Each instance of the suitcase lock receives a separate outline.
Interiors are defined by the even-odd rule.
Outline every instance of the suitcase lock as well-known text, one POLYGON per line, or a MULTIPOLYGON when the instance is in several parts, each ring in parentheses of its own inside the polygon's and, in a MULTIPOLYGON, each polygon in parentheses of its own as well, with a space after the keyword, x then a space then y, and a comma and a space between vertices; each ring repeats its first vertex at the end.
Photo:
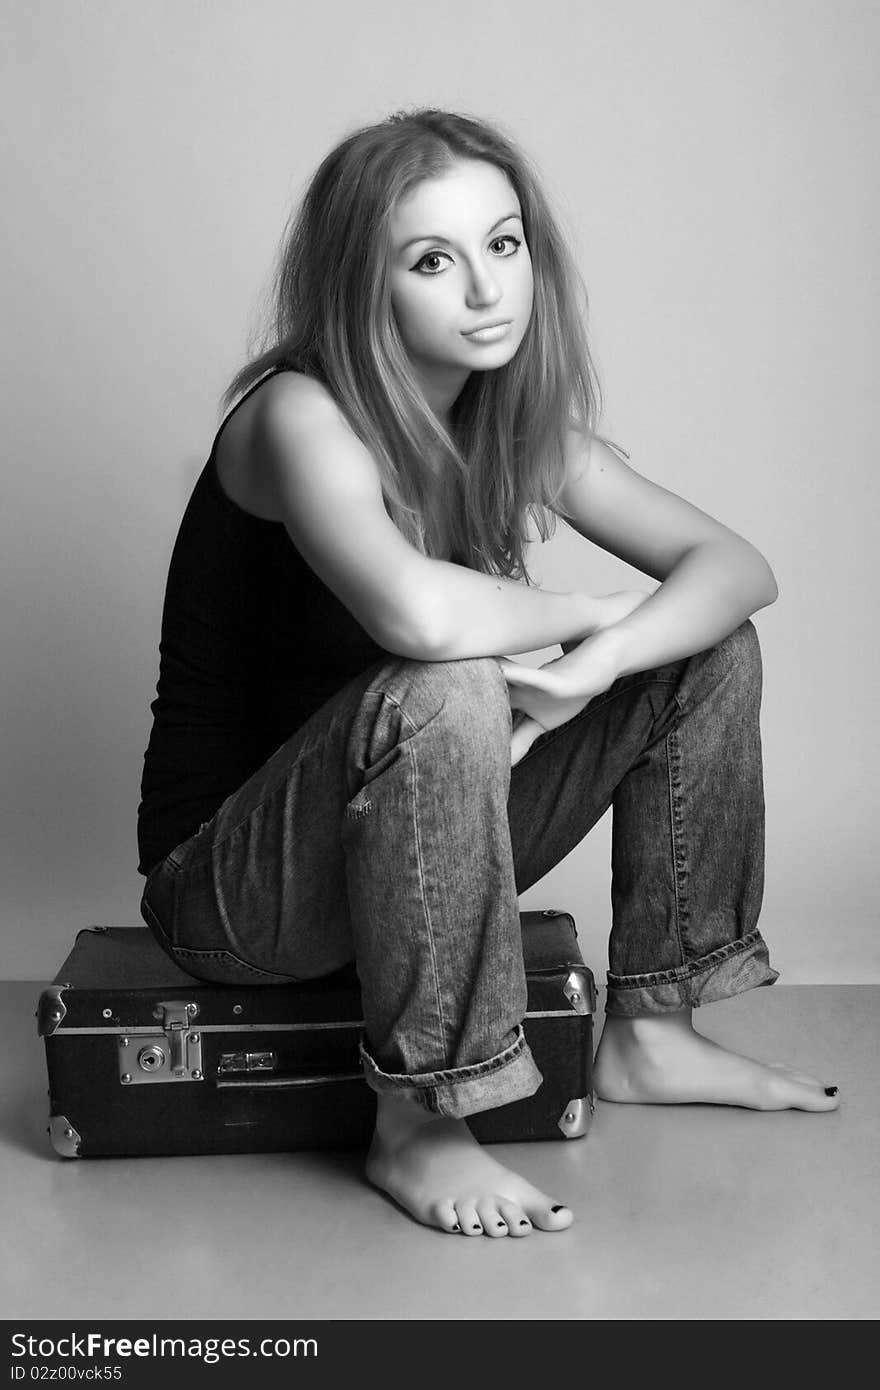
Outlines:
POLYGON ((197 1006, 176 1000, 158 1005, 154 1013, 161 1021, 163 1032, 133 1036, 121 1036, 118 1040, 119 1079, 123 1086, 161 1082, 200 1081, 204 1077, 201 1048, 201 1034, 190 1027, 192 1017, 197 1011, 197 1006))

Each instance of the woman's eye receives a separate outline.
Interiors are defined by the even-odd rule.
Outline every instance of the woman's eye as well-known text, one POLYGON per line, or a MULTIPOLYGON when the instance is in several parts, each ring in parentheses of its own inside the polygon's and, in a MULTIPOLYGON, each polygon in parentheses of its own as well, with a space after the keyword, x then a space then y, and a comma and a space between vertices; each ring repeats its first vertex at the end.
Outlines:
POLYGON ((520 239, 510 234, 508 234, 494 240, 491 244, 494 247, 504 247, 506 243, 511 243, 510 249, 506 251, 502 251, 500 254, 507 256, 513 255, 521 244, 520 239))
POLYGON ((431 252, 422 257, 413 269, 417 271, 423 271, 428 274, 435 275, 443 269, 442 262, 445 253, 435 252, 431 252))
MULTIPOLYGON (((451 259, 446 253, 436 251, 425 254, 412 269, 425 274, 435 276, 444 270, 443 262, 451 259)), ((505 235, 494 239, 490 244, 490 249, 497 248, 494 253, 501 258, 507 258, 515 254, 521 244, 521 240, 510 234, 505 235)))

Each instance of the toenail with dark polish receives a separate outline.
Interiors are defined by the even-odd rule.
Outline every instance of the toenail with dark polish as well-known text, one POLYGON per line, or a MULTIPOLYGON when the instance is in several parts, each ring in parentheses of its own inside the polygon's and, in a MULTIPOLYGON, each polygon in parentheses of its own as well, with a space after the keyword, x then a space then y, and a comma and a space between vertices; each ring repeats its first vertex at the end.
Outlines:
POLYGON ((835 1096, 838 1092, 838 1086, 825 1087, 825 1094, 830 1097, 835 1096))
POLYGON ((526 1220, 520 1220, 519 1225, 522 1226, 528 1226, 529 1224, 530 1223, 526 1220))
POLYGON ((505 1228, 506 1224, 506 1223, 502 1221, 498 1221, 495 1225, 499 1228, 505 1228))
POLYGON ((461 1229, 460 1224, 456 1223, 450 1228, 454 1231, 460 1231, 461 1229))
POLYGON ((551 1207, 551 1212, 555 1214, 565 1209, 563 1204, 559 1204, 551 1207))
POLYGON ((483 1228, 478 1224, 474 1224, 471 1228, 475 1231, 479 1231, 483 1228))

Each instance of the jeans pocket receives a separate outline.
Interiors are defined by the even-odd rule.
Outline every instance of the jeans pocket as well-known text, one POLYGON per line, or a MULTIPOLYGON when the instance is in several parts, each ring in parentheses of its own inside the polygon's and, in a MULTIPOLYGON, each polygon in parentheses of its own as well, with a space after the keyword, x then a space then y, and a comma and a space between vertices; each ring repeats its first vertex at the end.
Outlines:
POLYGON ((298 983, 296 977, 273 973, 251 965, 226 949, 206 950, 196 950, 174 946, 169 943, 165 947, 166 951, 181 968, 198 980, 221 985, 235 985, 246 984, 253 985, 298 983))
MULTIPOLYGON (((153 902, 148 898, 149 889, 154 885, 151 879, 144 891, 141 904, 141 913, 153 936, 164 952, 183 970, 198 980, 219 984, 269 984, 298 983, 297 977, 265 970, 250 964, 226 948, 193 948, 176 945, 171 938, 174 900, 172 895, 163 899, 161 893, 153 895, 153 902)), ((155 878, 162 877, 159 869, 155 878)))

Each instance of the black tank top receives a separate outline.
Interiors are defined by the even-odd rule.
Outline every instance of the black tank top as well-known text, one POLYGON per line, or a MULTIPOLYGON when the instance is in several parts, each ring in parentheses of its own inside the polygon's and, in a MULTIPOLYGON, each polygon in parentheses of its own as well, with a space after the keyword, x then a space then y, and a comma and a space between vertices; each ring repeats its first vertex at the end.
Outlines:
MULTIPOLYGON (((152 704, 153 724, 145 756, 138 816, 139 873, 144 874, 193 833, 327 698, 385 654, 309 567, 281 523, 253 517, 223 492, 216 468, 217 445, 225 420, 187 504, 172 552, 163 608, 157 695, 152 704)), ((232 413, 267 379, 262 378, 237 404, 232 413)))

